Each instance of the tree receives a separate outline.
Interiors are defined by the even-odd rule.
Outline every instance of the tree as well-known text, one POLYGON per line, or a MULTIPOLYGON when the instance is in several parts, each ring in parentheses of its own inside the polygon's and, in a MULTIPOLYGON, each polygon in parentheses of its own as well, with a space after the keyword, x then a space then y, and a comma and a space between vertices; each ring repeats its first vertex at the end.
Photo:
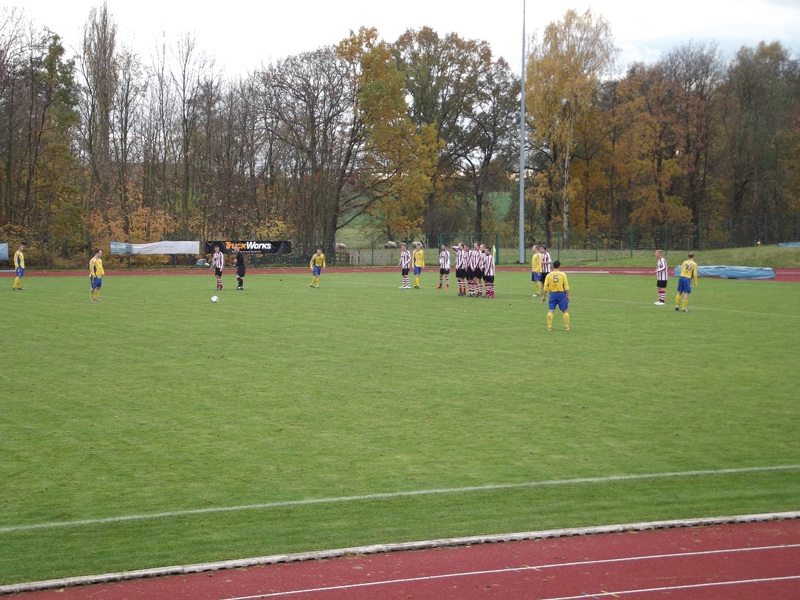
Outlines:
POLYGON ((575 147, 575 123, 588 109, 601 79, 611 65, 615 52, 610 26, 605 19, 588 10, 582 16, 573 10, 568 10, 562 21, 551 23, 545 30, 541 43, 534 42, 526 70, 527 77, 526 104, 532 124, 531 131, 535 145, 545 148, 551 162, 547 179, 550 197, 559 195, 554 186, 561 183, 561 214, 565 237, 568 237, 570 222, 570 198, 569 181, 570 163, 575 147))

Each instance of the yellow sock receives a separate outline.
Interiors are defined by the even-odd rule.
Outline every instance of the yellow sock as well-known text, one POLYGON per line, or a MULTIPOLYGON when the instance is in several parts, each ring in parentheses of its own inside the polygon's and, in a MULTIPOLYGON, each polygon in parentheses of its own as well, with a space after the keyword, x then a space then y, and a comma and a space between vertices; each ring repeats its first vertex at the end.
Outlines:
POLYGON ((551 328, 552 326, 553 317, 553 313, 549 312, 548 311, 547 318, 547 322, 548 328, 551 328))
POLYGON ((419 287, 419 276, 415 276, 415 286, 419 287))
POLYGON ((536 284, 536 292, 537 294, 541 294, 541 285, 542 285, 540 281, 537 281, 536 284))
POLYGON ((683 309, 686 309, 688 304, 688 298, 685 298, 683 301, 683 309))
POLYGON ((16 278, 15 278, 13 287, 16 288, 21 287, 20 283, 20 279, 18 277, 16 278))
POLYGON ((564 312, 562 316, 563 316, 563 320, 566 328, 567 327, 568 329, 570 320, 569 317, 569 313, 565 312, 564 312))
POLYGON ((676 306, 677 308, 680 304, 681 296, 680 292, 676 297, 676 306))

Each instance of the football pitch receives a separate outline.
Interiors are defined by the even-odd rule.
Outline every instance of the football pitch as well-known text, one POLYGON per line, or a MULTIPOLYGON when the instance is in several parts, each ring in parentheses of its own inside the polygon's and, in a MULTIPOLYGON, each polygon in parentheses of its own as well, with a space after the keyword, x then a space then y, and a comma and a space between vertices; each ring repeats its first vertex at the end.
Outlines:
POLYGON ((654 277, 571 274, 571 332, 565 332, 557 310, 552 333, 546 331, 546 307, 532 293, 529 272, 498 272, 496 300, 458 298, 454 277, 449 291, 433 289, 439 277, 431 270, 423 273, 421 290, 399 290, 400 274, 323 272, 320 289, 309 289, 311 274, 247 275, 244 291, 236 291, 232 274, 225 276, 226 290, 216 293, 212 276, 106 276, 100 303, 90 303, 86 277, 29 277, 22 292, 10 292, 11 280, 3 278, 0 365, 0 583, 380 543, 567 527, 800 509, 800 284, 701 279, 690 300, 688 314, 674 312, 675 280, 671 278, 665 306, 657 308, 654 277))

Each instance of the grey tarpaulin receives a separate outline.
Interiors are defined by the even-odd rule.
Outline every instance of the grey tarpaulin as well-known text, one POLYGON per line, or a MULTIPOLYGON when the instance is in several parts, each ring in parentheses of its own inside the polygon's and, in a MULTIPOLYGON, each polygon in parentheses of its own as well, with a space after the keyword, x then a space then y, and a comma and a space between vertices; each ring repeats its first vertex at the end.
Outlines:
POLYGON ((164 241, 146 244, 130 244, 110 241, 111 255, 149 255, 160 254, 164 255, 181 254, 191 254, 195 255, 200 254, 200 241, 164 241))

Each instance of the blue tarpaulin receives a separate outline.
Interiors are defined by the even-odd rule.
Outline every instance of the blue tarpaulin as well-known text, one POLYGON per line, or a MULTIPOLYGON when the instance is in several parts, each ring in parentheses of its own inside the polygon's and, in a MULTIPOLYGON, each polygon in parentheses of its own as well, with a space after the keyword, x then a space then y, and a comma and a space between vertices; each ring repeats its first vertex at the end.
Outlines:
POLYGON ((0 261, 2 261, 9 260, 8 251, 8 245, 7 243, 4 243, 0 244, 0 261))
POLYGON ((778 243, 777 246, 780 247, 799 247, 800 249, 800 242, 791 242, 789 243, 778 243))
MULTIPOLYGON (((770 268, 745 267, 739 266, 713 265, 711 266, 698 266, 698 277, 711 277, 729 279, 775 279, 775 274, 774 269, 770 268)), ((675 274, 677 278, 680 274, 680 267, 675 267, 675 274)))

